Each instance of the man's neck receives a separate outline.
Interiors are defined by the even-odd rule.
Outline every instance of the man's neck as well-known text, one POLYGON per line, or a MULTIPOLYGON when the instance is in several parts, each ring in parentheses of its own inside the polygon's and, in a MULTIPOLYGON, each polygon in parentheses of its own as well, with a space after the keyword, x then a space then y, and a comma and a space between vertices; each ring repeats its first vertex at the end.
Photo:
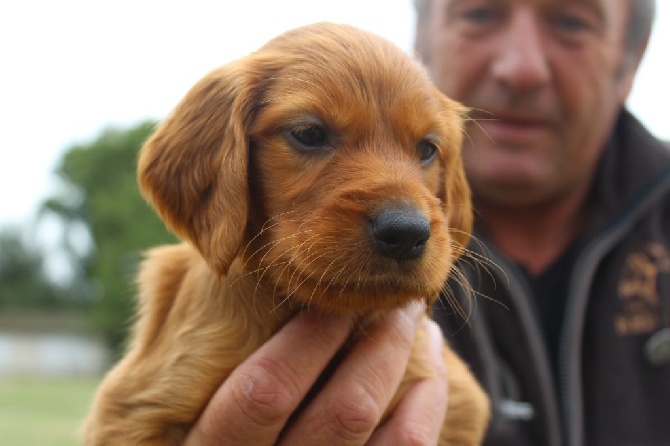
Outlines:
POLYGON ((585 217, 584 204, 584 196, 574 196, 548 205, 525 207, 516 207, 491 205, 475 202, 477 215, 482 227, 497 249, 512 260, 522 265, 533 275, 539 275, 555 261, 568 247, 583 228, 585 217))

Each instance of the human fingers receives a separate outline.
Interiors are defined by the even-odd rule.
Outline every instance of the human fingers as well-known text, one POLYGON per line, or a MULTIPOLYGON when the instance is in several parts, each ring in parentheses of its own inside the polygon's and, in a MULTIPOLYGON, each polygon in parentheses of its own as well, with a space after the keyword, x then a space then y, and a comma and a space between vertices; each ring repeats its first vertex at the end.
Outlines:
POLYGON ((184 444, 188 446, 227 445, 270 445, 275 443, 287 420, 303 399, 314 382, 330 360, 347 338, 352 327, 352 319, 339 316, 323 316, 310 311, 298 315, 236 369, 217 391, 192 430, 184 444))
POLYGON ((425 307, 421 304, 413 304, 404 309, 392 311, 356 343, 325 386, 286 432, 280 444, 291 445, 361 445, 366 442, 378 424, 383 414, 396 391, 406 368, 412 347, 420 314, 425 313, 425 307))
POLYGON ((427 343, 421 355, 423 361, 433 372, 432 376, 424 379, 415 384, 404 396, 388 420, 374 433, 369 442, 369 446, 418 445, 437 445, 446 414, 448 402, 448 391, 447 368, 442 352, 444 345, 443 335, 438 325, 425 317, 424 326, 427 337, 427 343))

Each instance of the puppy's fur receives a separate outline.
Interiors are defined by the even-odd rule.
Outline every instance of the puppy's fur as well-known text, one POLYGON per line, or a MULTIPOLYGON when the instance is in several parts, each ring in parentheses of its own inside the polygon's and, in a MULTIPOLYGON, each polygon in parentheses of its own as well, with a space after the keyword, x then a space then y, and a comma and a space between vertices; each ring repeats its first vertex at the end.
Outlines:
MULTIPOLYGON (((322 23, 286 32, 249 56, 211 72, 196 84, 143 147, 137 172, 142 191, 168 225, 185 243, 149 251, 139 274, 139 313, 127 354, 108 375, 98 391, 84 430, 86 445, 180 444, 217 388, 232 370, 282 326, 295 312, 312 306, 324 311, 359 315, 368 322, 386 311, 417 299, 436 300, 456 257, 463 252, 472 224, 468 190, 460 158, 463 108, 442 95, 429 81, 423 69, 389 42, 351 27, 322 23), (397 247, 396 235, 402 240, 408 225, 425 233, 405 251, 397 247), (379 234, 390 226, 392 234, 379 234)), ((464 364, 446 348, 449 376, 449 406, 441 444, 479 444, 488 420, 488 401, 464 364)), ((433 373, 413 355, 396 399, 413 383, 433 373)), ((415 352, 426 335, 419 332, 415 352)))

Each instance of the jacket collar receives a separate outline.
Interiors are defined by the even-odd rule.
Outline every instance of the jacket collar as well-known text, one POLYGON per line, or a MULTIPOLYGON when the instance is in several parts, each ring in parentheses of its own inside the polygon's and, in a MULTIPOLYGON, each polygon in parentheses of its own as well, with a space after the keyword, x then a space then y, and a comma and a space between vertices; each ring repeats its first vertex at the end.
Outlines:
POLYGON ((603 151, 587 205, 591 205, 589 222, 584 235, 588 237, 602 230, 604 226, 619 219, 622 214, 630 210, 634 200, 652 187, 659 176, 670 173, 670 146, 651 135, 646 129, 625 107, 620 113, 611 136, 603 151))

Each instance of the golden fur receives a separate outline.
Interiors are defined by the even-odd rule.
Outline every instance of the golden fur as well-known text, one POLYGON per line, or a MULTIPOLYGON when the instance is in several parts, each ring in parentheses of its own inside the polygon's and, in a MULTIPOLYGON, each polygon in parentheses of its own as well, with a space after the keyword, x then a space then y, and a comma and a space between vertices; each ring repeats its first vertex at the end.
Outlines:
MULTIPOLYGON (((295 312, 308 307, 363 316, 368 322, 381 312, 420 298, 432 302, 438 297, 455 258, 463 252, 472 225, 469 193, 460 158, 463 108, 437 91, 421 67, 389 42, 351 27, 321 23, 284 33, 249 56, 214 70, 197 83, 145 144, 139 158, 138 176, 142 192, 184 244, 150 250, 139 273, 139 311, 128 352, 103 381, 85 426, 85 441, 87 445, 179 444, 213 394, 230 372, 282 326, 295 312), (381 255, 370 238, 369 222, 382 210, 395 205, 410 207, 428 220, 431 234, 418 258, 397 260, 381 255), (327 142, 316 146, 295 138, 316 129, 325 129, 327 142), (417 149, 426 138, 437 150, 434 160, 421 160, 417 149)), ((449 379, 449 406, 441 445, 474 445, 480 443, 488 418, 488 401, 465 365, 449 349, 445 349, 449 379)), ((420 363, 418 355, 413 355, 396 399, 414 382, 433 373, 420 363)), ((420 330, 415 351, 426 337, 420 330)))

